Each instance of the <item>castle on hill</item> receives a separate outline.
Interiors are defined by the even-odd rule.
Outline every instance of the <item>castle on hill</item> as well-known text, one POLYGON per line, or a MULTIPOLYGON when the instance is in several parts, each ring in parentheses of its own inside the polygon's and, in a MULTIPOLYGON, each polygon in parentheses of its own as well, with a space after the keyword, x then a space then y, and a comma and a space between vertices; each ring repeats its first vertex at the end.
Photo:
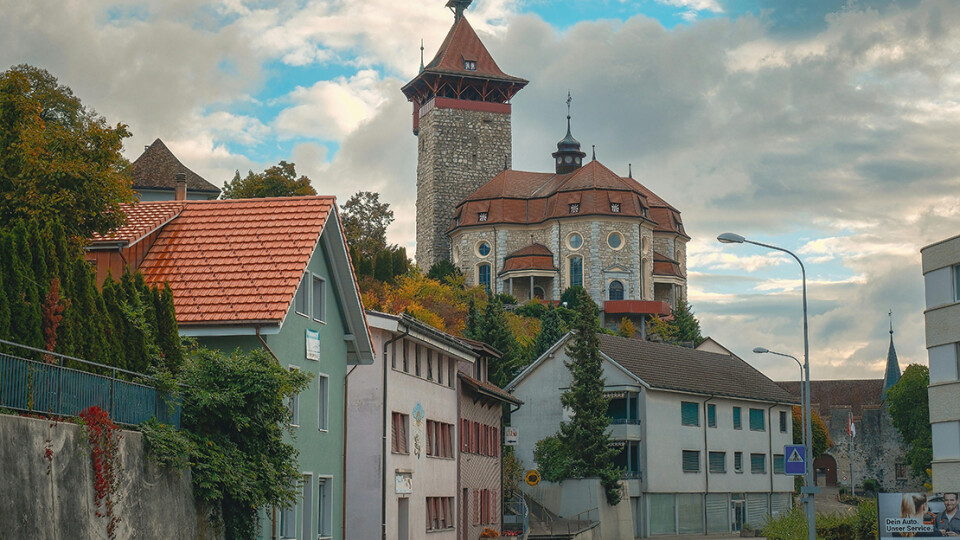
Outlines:
POLYGON ((582 285, 599 306, 606 326, 614 326, 624 316, 641 323, 647 315, 669 315, 679 300, 686 300, 686 245, 690 238, 685 232, 679 211, 631 176, 622 177, 594 158, 589 160, 571 131, 568 96, 567 132, 552 155, 553 172, 532 172, 512 170, 512 143, 511 100, 529 81, 503 73, 462 13, 471 0, 450 0, 447 4, 455 13, 455 21, 435 56, 402 90, 413 106, 413 132, 418 138, 417 194, 417 263, 427 269, 440 260, 449 260, 463 272, 469 285, 482 285, 495 293, 509 293, 522 302, 534 298, 555 302, 568 286, 582 285))

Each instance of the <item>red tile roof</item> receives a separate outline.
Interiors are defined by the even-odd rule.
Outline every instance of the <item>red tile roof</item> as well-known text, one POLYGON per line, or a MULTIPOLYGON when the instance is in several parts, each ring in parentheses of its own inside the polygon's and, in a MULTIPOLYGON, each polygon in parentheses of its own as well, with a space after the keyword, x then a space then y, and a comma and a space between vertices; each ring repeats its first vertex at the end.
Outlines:
POLYGON ((525 80, 508 75, 501 70, 487 50, 468 21, 466 17, 461 17, 450 29, 435 57, 424 67, 424 72, 431 73, 447 73, 471 77, 492 78, 526 83, 525 80), (465 70, 464 61, 471 61, 476 62, 476 70, 465 70))
POLYGON ((307 264, 316 246, 335 201, 334 197, 293 197, 283 198, 210 201, 187 201, 179 216, 164 227, 140 267, 148 283, 168 282, 173 291, 178 322, 182 325, 213 323, 248 323, 257 321, 280 323, 285 316, 307 264))
POLYGON ((530 172, 507 170, 500 173, 459 204, 450 231, 462 227, 501 224, 536 224, 551 219, 571 218, 586 215, 604 215, 614 217, 632 217, 655 221, 655 231, 667 231, 686 236, 678 211, 632 178, 621 177, 594 159, 573 172, 564 174, 530 172), (579 212, 571 214, 569 204, 579 203, 579 212), (618 203, 621 211, 615 213, 611 209, 611 203, 618 203), (479 221, 479 212, 487 212, 486 221, 479 221))
POLYGON ((128 216, 125 224, 109 233, 102 235, 95 232, 90 239, 94 244, 101 243, 112 243, 121 242, 129 245, 141 239, 179 215, 185 205, 185 201, 165 201, 161 202, 148 202, 131 205, 127 204, 121 205, 121 209, 128 216))
POLYGON ((464 381, 465 385, 471 387, 477 392, 502 402, 511 403, 515 405, 519 405, 524 403, 516 397, 493 384, 486 381, 480 381, 462 373, 458 373, 458 376, 464 381))
POLYGON ((675 260, 654 250, 653 269, 653 275, 659 275, 685 277, 681 271, 679 263, 675 260))
POLYGON ((553 254, 548 248, 540 244, 531 244, 531 245, 520 249, 508 255, 504 261, 504 266, 501 274, 513 271, 526 270, 537 270, 558 271, 553 262, 553 254))
MULTIPOLYGON (((855 417, 860 417, 864 408, 880 406, 884 380, 880 379, 870 379, 866 380, 811 380, 811 405, 825 421, 829 419, 834 408, 841 407, 849 407, 855 417)), ((799 389, 800 385, 799 381, 781 381, 776 383, 799 399, 800 393, 799 389)))

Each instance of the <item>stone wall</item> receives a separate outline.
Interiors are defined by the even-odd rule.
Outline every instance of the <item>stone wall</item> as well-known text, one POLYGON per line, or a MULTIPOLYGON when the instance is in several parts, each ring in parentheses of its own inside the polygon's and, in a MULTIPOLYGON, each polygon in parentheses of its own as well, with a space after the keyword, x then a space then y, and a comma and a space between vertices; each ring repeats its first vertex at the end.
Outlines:
MULTIPOLYGON (((921 480, 913 477, 905 458, 906 447, 898 431, 894 426, 885 405, 878 407, 864 407, 861 418, 855 418, 856 436, 853 441, 852 450, 854 469, 854 480, 857 486, 861 486, 865 478, 877 479, 881 490, 890 492, 925 491, 921 480), (897 479, 896 469, 898 464, 905 466, 906 477, 897 479)), ((828 421, 828 428, 833 446, 826 452, 835 458, 837 465, 837 484, 850 484, 850 439, 846 432, 849 407, 838 407, 830 410, 828 421)))
MULTIPOLYGON (((94 480, 89 447, 82 428, 74 424, 0 414, 0 521, 3 525, 2 538, 59 539, 106 539, 107 518, 97 518, 94 500, 94 480)), ((189 540, 215 538, 206 521, 198 511, 193 498, 190 471, 168 471, 159 468, 146 458, 140 433, 123 430, 119 450, 120 478, 113 511, 120 518, 116 532, 116 539, 178 539, 189 540)))
POLYGON ((456 109, 433 108, 420 119, 418 139, 417 196, 417 264, 426 271, 438 260, 449 258, 449 245, 446 233, 452 222, 455 209, 460 202, 508 166, 512 160, 511 115, 507 113, 480 112, 456 109))

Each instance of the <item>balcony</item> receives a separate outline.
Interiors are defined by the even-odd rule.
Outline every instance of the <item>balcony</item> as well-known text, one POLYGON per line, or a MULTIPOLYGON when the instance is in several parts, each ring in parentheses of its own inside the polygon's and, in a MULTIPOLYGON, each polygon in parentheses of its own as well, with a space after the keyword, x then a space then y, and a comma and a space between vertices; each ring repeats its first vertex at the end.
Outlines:
POLYGON ((604 302, 604 310, 605 314, 636 315, 648 315, 669 316, 672 312, 670 305, 666 302, 661 301, 641 300, 609 300, 604 302))
POLYGON ((622 441, 639 441, 642 437, 641 425, 639 420, 613 419, 609 428, 611 439, 622 441))

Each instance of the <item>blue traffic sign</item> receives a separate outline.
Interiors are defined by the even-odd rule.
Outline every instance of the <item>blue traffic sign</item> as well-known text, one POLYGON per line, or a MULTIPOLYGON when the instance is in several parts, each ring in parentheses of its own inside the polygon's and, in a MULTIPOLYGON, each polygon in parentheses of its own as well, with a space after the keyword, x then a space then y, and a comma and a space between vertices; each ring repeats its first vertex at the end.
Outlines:
POLYGON ((803 475, 806 473, 805 462, 805 447, 802 445, 785 445, 784 450, 784 456, 785 462, 784 464, 785 474, 790 475, 803 475))

